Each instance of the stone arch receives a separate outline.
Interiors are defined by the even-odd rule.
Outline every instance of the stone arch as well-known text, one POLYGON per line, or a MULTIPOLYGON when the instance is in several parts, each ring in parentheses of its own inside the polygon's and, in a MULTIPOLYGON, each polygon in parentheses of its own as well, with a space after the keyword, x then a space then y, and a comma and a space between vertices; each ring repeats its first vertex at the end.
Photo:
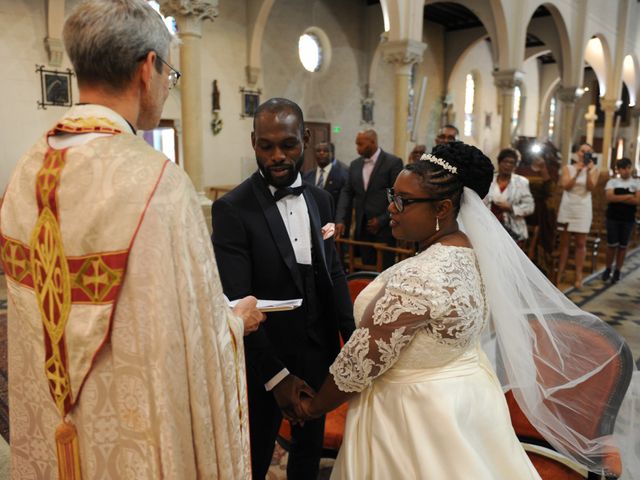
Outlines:
MULTIPOLYGON (((501 1, 497 0, 425 0, 425 5, 447 2, 460 5, 471 11, 480 21, 486 30, 486 35, 492 40, 490 45, 494 64, 502 68, 503 65, 508 65, 508 34, 506 26, 507 23, 501 1)), ((471 39, 470 44, 479 39, 476 37, 471 39)), ((459 53, 466 49, 467 45, 463 45, 459 53)), ((449 79, 445 78, 445 84, 449 79)), ((460 56, 459 54, 454 65, 460 56)))
POLYGON ((258 76, 262 68, 261 55, 261 48, 265 29, 269 15, 276 0, 255 0, 252 5, 247 6, 255 17, 251 28, 250 38, 248 42, 247 63, 247 78, 249 83, 253 84, 257 83, 258 76), (257 1, 261 2, 258 5, 257 1))
POLYGON ((612 65, 612 60, 609 46, 605 36, 601 34, 596 34, 586 43, 584 54, 584 62, 588 63, 592 68, 598 80, 600 91, 600 96, 604 97, 608 88, 616 88, 612 85, 608 85, 609 75, 607 73, 611 71, 612 65), (597 40, 600 42, 593 42, 597 40))
POLYGON ((563 14, 557 6, 549 2, 541 1, 536 3, 531 4, 526 16, 529 20, 526 31, 536 35, 542 40, 553 55, 558 67, 561 80, 565 83, 570 81, 572 73, 574 69, 571 44, 566 22, 563 14), (550 17, 533 18, 533 14, 540 7, 544 7, 550 13, 550 17))
POLYGON ((630 102, 632 106, 636 105, 638 97, 640 83, 639 66, 637 57, 635 53, 629 53, 624 58, 623 63, 622 82, 626 85, 629 92, 630 102))
POLYGON ((414 11, 415 4, 404 0, 379 0, 382 10, 389 41, 397 41, 410 39, 418 41, 422 41, 422 5, 418 16, 414 11))

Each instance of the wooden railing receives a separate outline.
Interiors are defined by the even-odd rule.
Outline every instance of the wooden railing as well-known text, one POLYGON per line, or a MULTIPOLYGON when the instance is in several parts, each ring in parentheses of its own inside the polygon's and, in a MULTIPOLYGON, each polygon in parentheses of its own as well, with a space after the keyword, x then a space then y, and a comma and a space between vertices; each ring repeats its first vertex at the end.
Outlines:
POLYGON ((393 247, 383 243, 379 243, 359 241, 344 238, 336 239, 336 246, 344 267, 349 274, 358 271, 369 271, 382 272, 384 268, 383 264, 384 254, 390 252, 394 254, 396 262, 403 260, 415 254, 415 249, 398 247, 393 247), (376 263, 373 265, 364 264, 359 254, 359 249, 366 248, 374 249, 376 254, 376 263))

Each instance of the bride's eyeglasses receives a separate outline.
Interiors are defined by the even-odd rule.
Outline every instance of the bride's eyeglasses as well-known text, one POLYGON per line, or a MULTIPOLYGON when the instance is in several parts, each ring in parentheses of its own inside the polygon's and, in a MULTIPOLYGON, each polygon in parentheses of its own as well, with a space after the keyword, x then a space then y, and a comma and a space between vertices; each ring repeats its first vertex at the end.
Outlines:
POLYGON ((393 189, 389 188, 387 191, 387 199, 390 205, 392 202, 399 213, 403 212, 404 208, 412 203, 416 203, 438 201, 442 199, 436 198, 404 198, 399 195, 395 194, 393 189))

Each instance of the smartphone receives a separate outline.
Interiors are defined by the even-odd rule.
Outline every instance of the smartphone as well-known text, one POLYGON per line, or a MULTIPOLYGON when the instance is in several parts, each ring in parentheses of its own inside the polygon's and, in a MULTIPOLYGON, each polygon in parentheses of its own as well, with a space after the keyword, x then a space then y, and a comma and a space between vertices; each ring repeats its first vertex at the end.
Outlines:
POLYGON ((584 159, 583 163, 586 164, 590 163, 588 162, 593 162, 594 165, 598 164, 597 163, 597 156, 595 155, 591 152, 586 152, 584 155, 584 159))

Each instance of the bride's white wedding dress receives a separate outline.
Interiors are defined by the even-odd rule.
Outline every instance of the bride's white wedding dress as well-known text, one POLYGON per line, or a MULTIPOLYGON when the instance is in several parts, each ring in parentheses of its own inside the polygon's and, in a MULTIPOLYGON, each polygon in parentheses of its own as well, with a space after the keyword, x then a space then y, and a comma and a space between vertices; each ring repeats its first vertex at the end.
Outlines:
POLYGON ((358 327, 329 370, 340 390, 361 393, 350 401, 343 443, 330 478, 356 480, 372 479, 523 480, 540 478, 521 446, 513 430, 502 389, 489 362, 479 346, 480 336, 487 318, 483 286, 473 249, 436 244, 420 254, 395 265, 381 274, 358 297, 353 308, 358 327))

